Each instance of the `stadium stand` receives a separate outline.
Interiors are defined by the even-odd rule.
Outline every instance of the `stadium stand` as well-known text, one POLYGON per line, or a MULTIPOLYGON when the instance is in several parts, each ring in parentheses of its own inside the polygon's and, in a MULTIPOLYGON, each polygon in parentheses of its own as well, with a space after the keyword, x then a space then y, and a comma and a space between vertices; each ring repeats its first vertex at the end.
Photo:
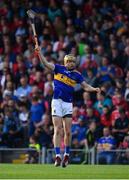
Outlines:
POLYGON ((25 148, 29 147, 29 140, 31 136, 36 138, 41 147, 53 148, 52 137, 53 131, 53 127, 50 114, 51 110, 51 102, 53 90, 53 74, 39 63, 39 59, 34 51, 34 42, 32 30, 26 12, 29 8, 39 14, 35 21, 39 44, 44 55, 49 62, 63 64, 63 57, 68 53, 74 54, 77 58, 78 70, 82 73, 85 78, 86 82, 95 87, 99 86, 101 89, 101 94, 97 96, 93 93, 83 92, 79 85, 75 87, 74 100, 74 109, 72 125, 72 148, 76 148, 81 149, 85 148, 84 141, 87 136, 87 131, 91 122, 95 122, 95 146, 103 134, 103 129, 108 127, 117 144, 116 149, 123 147, 122 144, 129 133, 129 11, 128 13, 129 4, 128 0, 118 1, 120 0, 80 0, 82 1, 74 0, 38 0, 34 1, 30 0, 5 0, 0 2, 0 148, 25 148))

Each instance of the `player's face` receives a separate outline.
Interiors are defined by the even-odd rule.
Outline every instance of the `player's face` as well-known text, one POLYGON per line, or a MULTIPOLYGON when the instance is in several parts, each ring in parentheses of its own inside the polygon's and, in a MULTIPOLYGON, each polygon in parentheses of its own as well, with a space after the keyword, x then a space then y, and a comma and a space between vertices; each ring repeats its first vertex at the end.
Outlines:
POLYGON ((71 60, 67 60, 67 63, 66 61, 65 65, 68 70, 72 70, 76 68, 76 64, 74 60, 73 61, 71 60))

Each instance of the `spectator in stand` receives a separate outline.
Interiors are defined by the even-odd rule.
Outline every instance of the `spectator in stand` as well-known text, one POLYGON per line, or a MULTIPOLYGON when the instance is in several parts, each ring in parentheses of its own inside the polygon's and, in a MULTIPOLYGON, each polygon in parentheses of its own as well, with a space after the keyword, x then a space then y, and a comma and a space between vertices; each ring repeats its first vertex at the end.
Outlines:
POLYGON ((88 126, 88 124, 92 123, 90 122, 95 122, 96 124, 96 139, 98 139, 101 135, 102 137, 102 128, 103 130, 102 125, 100 122, 100 116, 98 112, 93 108, 91 107, 87 107, 86 110, 86 116, 84 116, 86 120, 86 126, 88 126))
POLYGON ((120 143, 119 148, 121 151, 122 149, 122 152, 118 153, 117 159, 118 163, 127 164, 129 164, 129 150, 128 152, 129 146, 129 135, 126 135, 123 140, 124 141, 120 143), (124 149, 126 151, 123 151, 124 149))
MULTIPOLYGON (((63 36, 66 32, 65 25, 60 16, 56 16, 58 17, 55 17, 54 23, 53 23, 55 31, 58 36, 59 38, 59 36, 63 36)), ((73 31, 72 29, 71 31, 73 31)), ((70 28, 69 27, 69 29, 70 29, 70 28)))
POLYGON ((116 138, 117 144, 117 145, 121 144, 119 143, 122 142, 124 138, 127 134, 129 130, 129 119, 126 115, 125 113, 125 109, 123 108, 121 108, 119 109, 120 117, 117 119, 116 120, 113 127, 112 132, 115 138, 116 138))
POLYGON ((105 105, 109 107, 110 110, 112 107, 112 100, 109 98, 104 95, 106 95, 105 92, 101 91, 98 95, 97 93, 97 99, 94 105, 94 108, 98 111, 100 115, 102 114, 102 110, 105 105))
POLYGON ((121 65, 120 61, 121 57, 117 48, 112 48, 111 51, 111 58, 112 64, 122 67, 119 65, 121 65))
POLYGON ((19 22, 19 25, 17 29, 16 28, 15 36, 20 36, 25 37, 27 33, 26 30, 25 26, 24 28, 24 23, 21 19, 19 22))
POLYGON ((98 66, 101 66, 102 62, 102 58, 104 55, 104 47, 102 45, 98 45, 96 48, 97 54, 96 52, 95 59, 95 60, 98 66))
POLYGON ((112 98, 113 94, 114 94, 115 88, 114 84, 110 82, 106 82, 104 83, 103 83, 101 87, 101 91, 104 91, 105 92, 107 97, 112 98))
POLYGON ((78 49, 79 52, 78 52, 81 58, 80 60, 80 64, 81 66, 84 61, 85 63, 85 59, 88 53, 89 55, 90 53, 90 47, 89 47, 87 42, 86 44, 87 34, 86 32, 80 32, 80 37, 78 37, 78 39, 79 43, 77 43, 78 49))
POLYGON ((12 93, 8 91, 4 91, 3 97, 1 98, 3 98, 1 103, 1 107, 3 110, 5 106, 6 107, 8 104, 9 100, 13 99, 12 98, 12 93))
POLYGON ((33 78, 31 78, 30 83, 30 85, 35 85, 39 87, 37 88, 43 92, 44 90, 44 82, 43 75, 41 71, 36 71, 34 74, 33 78))
POLYGON ((54 0, 50 0, 48 10, 48 16, 52 22, 56 19, 57 16, 62 16, 62 14, 61 9, 57 6, 57 2, 54 0))
POLYGON ((38 56, 34 56, 32 59, 32 61, 30 67, 32 72, 38 71, 36 70, 42 71, 43 69, 40 63, 39 62, 38 58, 36 57, 38 56))
POLYGON ((30 112, 31 101, 30 98, 27 98, 29 97, 24 94, 21 94, 19 98, 20 99, 16 99, 17 101, 16 102, 16 106, 19 112, 20 108, 21 105, 25 105, 30 112))
POLYGON ((124 67, 127 67, 125 69, 129 68, 129 47, 128 45, 125 49, 125 54, 126 54, 124 58, 124 63, 125 61, 124 67))
POLYGON ((19 54, 16 56, 16 60, 13 64, 13 72, 15 75, 15 76, 17 79, 21 77, 21 75, 24 75, 26 71, 25 67, 26 69, 25 62, 24 58, 22 54, 23 53, 19 54))
POLYGON ((85 134, 87 130, 86 121, 85 117, 83 116, 79 116, 78 121, 79 123, 78 134, 77 138, 81 148, 82 144, 82 143, 85 137, 85 134))
POLYGON ((50 86, 51 84, 53 87, 53 77, 52 73, 48 73, 46 76, 46 81, 44 85, 44 95, 45 97, 47 93, 50 86))
POLYGON ((65 49, 67 45, 65 41, 64 42, 64 37, 65 36, 61 35, 59 36, 59 40, 54 43, 53 48, 53 52, 57 53, 61 50, 65 49))
POLYGON ((22 103, 19 105, 18 119, 19 117, 20 124, 23 130, 23 136, 24 142, 24 146, 27 147, 28 142, 29 128, 29 120, 30 122, 29 114, 29 110, 26 104, 22 103))
POLYGON ((50 84, 49 83, 46 93, 45 91, 46 95, 44 99, 45 104, 46 112, 50 113, 51 111, 51 102, 53 95, 53 86, 50 84))
POLYGON ((3 91, 3 97, 5 93, 6 95, 6 92, 10 93, 12 96, 13 98, 14 92, 14 83, 12 81, 8 81, 7 83, 6 81, 5 89, 3 91))
POLYGON ((84 142, 84 145, 87 150, 92 148, 95 147, 96 141, 97 140, 95 134, 96 127, 96 123, 92 121, 90 123, 89 121, 88 129, 87 129, 85 138, 83 142, 82 141, 82 145, 84 142))
POLYGON ((73 109, 72 120, 72 124, 78 124, 78 119, 80 115, 79 110, 80 109, 76 106, 74 106, 73 109))
POLYGON ((83 92, 83 104, 86 106, 91 107, 93 103, 93 100, 91 98, 91 94, 88 92, 83 92))
POLYGON ((79 108, 76 106, 73 107, 72 121, 71 132, 72 132, 71 137, 72 135, 72 141, 74 141, 72 144, 73 146, 78 144, 79 147, 78 135, 79 131, 79 119, 80 115, 79 108))
POLYGON ((8 78, 9 74, 12 74, 8 71, 10 71, 8 67, 7 69, 6 66, 3 70, 3 72, 1 76, 0 85, 2 86, 2 90, 4 90, 7 80, 7 76, 8 78))
MULTIPOLYGON (((114 95, 112 97, 113 106, 121 105, 122 106, 125 108, 127 108, 127 102, 125 100, 123 95, 125 94, 122 94, 121 89, 117 88, 115 88, 114 95)), ((122 89, 123 91, 123 88, 122 89)))
POLYGON ((86 120, 88 125, 90 122, 95 122, 98 126, 99 124, 99 114, 91 107, 87 107, 86 110, 86 120))
MULTIPOLYGON (((85 64, 89 56, 93 62, 94 60, 94 54, 92 54, 92 51, 90 46, 88 45, 87 44, 85 48, 84 46, 84 55, 81 56, 80 60, 80 64, 79 65, 83 67, 83 64, 85 64), (88 57, 87 58, 87 56, 88 56, 88 57)), ((85 34, 84 34, 85 36, 87 35, 85 34)), ((85 37, 85 39, 86 39, 86 38, 85 37)))
POLYGON ((5 146, 10 147, 8 148, 13 148, 20 147, 23 142, 22 143, 23 135, 22 129, 21 127, 18 119, 15 115, 14 117, 13 110, 14 109, 7 106, 4 109, 4 122, 2 136, 3 141, 5 146))
POLYGON ((125 82, 126 83, 125 86, 126 87, 124 97, 128 104, 129 105, 128 101, 129 103, 129 68, 126 73, 126 77, 125 82))
POLYGON ((115 79, 116 88, 119 90, 122 96, 124 95, 124 83, 122 79, 115 79))
POLYGON ((101 65, 98 69, 97 78, 99 83, 102 84, 106 82, 112 82, 113 78, 115 74, 115 71, 114 66, 113 68, 110 64, 109 66, 109 60, 107 56, 105 55, 106 56, 102 56, 102 60, 101 65))
POLYGON ((29 96, 31 92, 32 89, 30 85, 28 85, 28 77, 25 75, 21 77, 20 80, 20 85, 21 83, 20 87, 17 88, 15 94, 15 95, 18 99, 22 93, 23 94, 26 96, 29 96))
POLYGON ((85 134, 87 129, 86 125, 86 121, 84 117, 83 116, 79 116, 78 119, 78 123, 74 124, 72 124, 72 145, 73 147, 74 143, 79 145, 77 146, 81 148, 84 140, 85 138, 85 134))
POLYGON ((90 69, 91 68, 87 69, 87 73, 86 82, 92 86, 96 86, 96 77, 93 72, 93 69, 92 68, 90 69))
POLYGON ((112 164, 114 162, 115 154, 114 152, 110 151, 111 150, 115 149, 116 145, 116 142, 113 136, 111 136, 111 133, 108 127, 105 127, 103 130, 103 137, 100 138, 97 143, 97 162, 100 163, 105 163, 106 160, 106 164, 112 164))
POLYGON ((29 65, 31 61, 31 59, 32 59, 34 55, 33 50, 33 44, 31 42, 27 42, 27 49, 25 50, 23 55, 26 61, 27 66, 29 69, 29 65))
POLYGON ((101 124, 103 127, 109 127, 109 129, 112 125, 111 116, 111 112, 108 106, 104 105, 106 106, 103 106, 103 110, 101 111, 103 111, 100 118, 101 124))
POLYGON ((20 84, 20 80, 21 76, 25 75, 26 73, 26 67, 24 58, 22 54, 18 54, 16 57, 16 62, 13 63, 13 73, 16 80, 16 84, 17 82, 16 86, 19 82, 20 84))
POLYGON ((44 113, 41 120, 38 124, 37 122, 36 128, 34 134, 37 138, 39 143, 40 143, 41 147, 51 148, 53 147, 52 140, 53 127, 50 120, 51 120, 49 115, 45 114, 44 113))
POLYGON ((35 136, 31 136, 29 140, 30 144, 29 145, 29 149, 27 155, 26 153, 26 158, 24 162, 25 163, 29 164, 27 163, 31 164, 34 163, 38 163, 39 159, 40 151, 40 144, 38 142, 36 137, 35 136))
POLYGON ((87 129, 85 138, 82 142, 82 146, 83 144, 86 151, 85 153, 85 157, 83 163, 84 164, 88 163, 87 160, 88 162, 87 151, 88 150, 92 150, 90 149, 95 148, 97 139, 95 131, 96 131, 96 123, 92 121, 90 122, 89 123, 88 129, 87 129))
POLYGON ((13 48, 14 53, 19 54, 24 52, 25 50, 25 46, 26 48, 25 42, 23 36, 17 35, 16 38, 16 42, 14 47, 13 48))
POLYGON ((88 69, 92 69, 93 73, 93 75, 96 75, 97 71, 97 66, 96 62, 91 59, 91 55, 88 54, 86 58, 86 60, 82 65, 81 67, 80 65, 80 70, 84 77, 86 78, 87 76, 87 71, 88 69))
POLYGON ((41 100, 38 92, 34 93, 33 92, 31 99, 32 97, 32 104, 30 110, 30 123, 29 136, 33 135, 36 130, 37 129, 42 125, 43 125, 42 117, 45 111, 45 107, 43 101, 42 103, 42 98, 41 100))
POLYGON ((21 127, 18 117, 18 113, 17 104, 15 100, 16 99, 12 99, 12 98, 8 100, 8 104, 6 105, 10 108, 8 109, 11 109, 13 113, 14 114, 12 115, 18 119, 18 123, 21 127))
POLYGON ((126 79, 125 77, 126 84, 129 80, 129 67, 126 72, 126 79))
POLYGON ((74 20, 74 24, 77 32, 78 32, 82 31, 84 27, 84 23, 83 14, 81 10, 79 8, 76 12, 76 16, 74 20))
POLYGON ((129 80, 126 84, 125 94, 124 97, 127 102, 129 102, 129 80))
MULTIPOLYGON (((3 128, 4 124, 4 117, 3 113, 0 113, 0 148, 3 147, 4 147, 4 143, 2 137, 3 128)), ((6 148, 6 145, 5 146, 6 148)))

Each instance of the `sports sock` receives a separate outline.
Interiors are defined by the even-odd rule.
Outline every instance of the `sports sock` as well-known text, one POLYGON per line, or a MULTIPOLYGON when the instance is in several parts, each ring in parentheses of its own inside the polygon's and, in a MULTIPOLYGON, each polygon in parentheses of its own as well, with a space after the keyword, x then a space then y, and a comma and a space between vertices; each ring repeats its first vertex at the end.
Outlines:
POLYGON ((65 148, 65 154, 68 155, 70 154, 70 148, 71 147, 67 146, 65 148))
POLYGON ((55 148, 55 152, 56 156, 60 156, 60 147, 55 147, 54 150, 55 148))

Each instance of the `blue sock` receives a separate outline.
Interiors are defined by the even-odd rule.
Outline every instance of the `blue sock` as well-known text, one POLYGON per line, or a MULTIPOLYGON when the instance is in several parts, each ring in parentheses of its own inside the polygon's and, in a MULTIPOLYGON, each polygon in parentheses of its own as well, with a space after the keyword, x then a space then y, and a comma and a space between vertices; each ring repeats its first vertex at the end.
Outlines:
POLYGON ((70 148, 71 147, 67 146, 65 148, 65 153, 68 154, 70 153, 70 148))
POLYGON ((60 147, 55 147, 54 150, 55 148, 55 153, 56 155, 60 155, 60 147))

